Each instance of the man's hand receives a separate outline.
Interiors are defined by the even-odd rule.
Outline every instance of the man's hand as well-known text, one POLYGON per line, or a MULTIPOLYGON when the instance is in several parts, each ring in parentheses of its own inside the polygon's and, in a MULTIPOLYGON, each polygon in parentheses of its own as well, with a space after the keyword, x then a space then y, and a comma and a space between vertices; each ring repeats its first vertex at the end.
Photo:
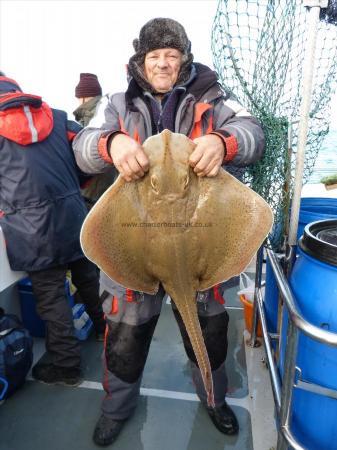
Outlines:
POLYGON ((197 145, 190 156, 189 161, 190 166, 194 168, 194 172, 199 176, 213 177, 217 175, 224 159, 225 147, 224 143, 220 137, 214 134, 209 134, 193 140, 197 145))
POLYGON ((147 172, 149 168, 149 162, 148 158, 140 144, 135 141, 135 140, 124 134, 116 134, 113 138, 110 144, 109 152, 115 166, 123 178, 127 181, 137 180, 144 176, 145 172, 147 172))

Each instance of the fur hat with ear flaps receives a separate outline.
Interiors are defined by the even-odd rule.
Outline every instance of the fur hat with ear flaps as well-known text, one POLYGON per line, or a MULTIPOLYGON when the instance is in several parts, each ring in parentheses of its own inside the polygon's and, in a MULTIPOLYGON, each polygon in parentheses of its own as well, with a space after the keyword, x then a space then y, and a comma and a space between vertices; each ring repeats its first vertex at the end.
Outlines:
POLYGON ((177 80, 176 85, 180 85, 186 82, 189 78, 193 56, 191 52, 191 44, 182 25, 173 19, 167 18, 155 18, 146 23, 141 29, 138 39, 134 39, 133 44, 136 53, 129 59, 128 69, 129 73, 143 90, 154 92, 153 88, 146 79, 143 68, 144 60, 147 53, 156 49, 169 48, 174 48, 180 50, 183 55, 182 63, 177 80))

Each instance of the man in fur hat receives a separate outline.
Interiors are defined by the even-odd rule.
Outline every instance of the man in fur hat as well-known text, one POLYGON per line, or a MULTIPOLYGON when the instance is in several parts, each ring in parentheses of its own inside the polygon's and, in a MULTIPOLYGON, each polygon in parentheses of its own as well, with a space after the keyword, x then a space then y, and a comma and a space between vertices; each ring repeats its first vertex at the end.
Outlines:
MULTIPOLYGON (((255 163, 262 155, 264 147, 264 137, 260 124, 234 99, 220 88, 216 73, 204 65, 193 62, 190 42, 182 25, 172 19, 156 18, 145 24, 140 31, 139 39, 133 41, 135 52, 128 64, 129 85, 127 91, 103 98, 96 115, 88 127, 78 134, 74 142, 75 155, 79 166, 86 173, 103 172, 113 165, 126 181, 138 180, 148 171, 149 161, 141 146, 146 138, 167 129, 187 135, 197 144, 188 162, 198 176, 216 176, 222 164, 228 171, 255 163)), ((108 331, 106 339, 104 388, 107 394, 102 405, 102 413, 94 432, 94 442, 99 445, 109 445, 116 439, 124 424, 134 411, 139 395, 142 375, 154 329, 159 316, 164 293, 161 289, 153 296, 124 289, 101 273, 101 282, 108 295, 103 305, 108 323, 108 331)), ((227 382, 225 367, 228 318, 222 295, 224 289, 222 285, 206 293, 207 303, 198 303, 198 313, 202 323, 203 334, 211 365, 215 392, 215 408, 207 410, 213 422, 221 432, 231 435, 237 434, 239 427, 234 413, 225 401, 227 382)), ((185 347, 192 366, 192 374, 198 396, 203 404, 207 404, 202 379, 182 321, 175 307, 173 298, 172 307, 183 337, 185 347)))

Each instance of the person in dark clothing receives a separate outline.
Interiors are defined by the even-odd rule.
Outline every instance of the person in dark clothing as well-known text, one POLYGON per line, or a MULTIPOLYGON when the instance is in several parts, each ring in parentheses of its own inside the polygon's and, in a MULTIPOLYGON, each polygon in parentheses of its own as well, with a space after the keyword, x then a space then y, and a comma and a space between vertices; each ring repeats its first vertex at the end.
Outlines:
POLYGON ((12 270, 22 270, 28 272, 36 300, 37 311, 41 318, 46 321, 46 346, 51 362, 34 365, 32 373, 35 379, 48 383, 59 383, 69 385, 77 385, 81 381, 80 368, 80 344, 74 333, 74 329, 71 308, 67 300, 65 289, 66 270, 71 269, 72 280, 78 291, 94 324, 97 335, 103 335, 105 327, 105 322, 99 295, 99 282, 95 265, 86 259, 81 251, 79 239, 80 229, 88 210, 80 193, 79 176, 81 175, 76 165, 70 142, 81 128, 77 123, 68 121, 66 113, 60 110, 51 109, 39 96, 23 93, 16 81, 2 75, 0 79, 0 109, 1 113, 0 128, 0 225, 5 236, 8 258, 12 270))
POLYGON ((83 127, 87 126, 91 119, 94 115, 97 106, 102 97, 102 89, 98 80, 97 75, 89 73, 80 73, 80 80, 75 89, 75 97, 79 100, 79 105, 73 113, 77 122, 79 122, 83 127))
MULTIPOLYGON (((184 134, 194 141, 196 146, 190 157, 189 164, 198 176, 215 177, 223 164, 227 170, 252 164, 262 157, 264 146, 263 130, 257 120, 227 92, 220 87, 216 73, 202 64, 194 63, 190 42, 182 25, 169 18, 157 18, 151 20, 141 28, 139 38, 133 41, 135 52, 128 64, 129 85, 126 92, 104 97, 101 101, 95 116, 87 127, 76 136, 73 146, 78 165, 86 173, 100 173, 114 165, 122 177, 127 181, 139 180, 148 171, 149 160, 142 146, 145 139, 166 129, 184 134)), ((133 413, 138 400, 143 371, 152 337, 161 309, 164 292, 162 287, 155 296, 132 291, 119 285, 101 272, 101 285, 108 294, 102 306, 107 316, 108 330, 106 337, 104 368, 104 388, 107 394, 102 405, 102 414, 97 423, 93 437, 96 445, 108 445, 115 441, 126 421, 133 413)), ((210 418, 220 431, 229 435, 237 435, 239 427, 234 413, 226 402, 227 382, 226 369, 228 315, 225 309, 223 296, 224 286, 219 285, 197 295, 198 315, 210 361, 214 386, 215 408, 207 408, 210 418)), ((193 380, 200 400, 207 407, 206 394, 200 373, 184 325, 172 298, 172 307, 181 332, 186 352, 191 364, 193 380)))
MULTIPOLYGON (((88 126, 90 121, 94 116, 98 105, 102 97, 102 89, 98 80, 97 75, 89 73, 80 73, 80 80, 75 89, 75 96, 81 105, 73 112, 76 120, 84 127, 88 126)), ((92 177, 86 182, 81 191, 89 210, 106 190, 111 186, 117 176, 116 170, 112 167, 110 170, 92 177)))

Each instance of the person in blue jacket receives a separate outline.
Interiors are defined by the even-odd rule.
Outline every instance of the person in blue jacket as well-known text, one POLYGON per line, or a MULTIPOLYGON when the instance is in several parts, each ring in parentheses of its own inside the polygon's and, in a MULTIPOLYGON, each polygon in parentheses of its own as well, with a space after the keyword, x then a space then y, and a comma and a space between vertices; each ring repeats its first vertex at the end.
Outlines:
POLYGON ((71 270, 72 282, 76 287, 89 315, 93 321, 97 336, 104 333, 105 323, 99 295, 99 281, 96 267, 83 256, 79 241, 80 229, 88 210, 80 193, 79 170, 76 165, 71 146, 72 140, 81 127, 74 122, 68 121, 66 113, 49 107, 39 96, 23 93, 17 82, 0 73, 0 225, 4 233, 9 262, 12 270, 26 271, 30 276, 38 314, 46 323, 46 346, 50 363, 38 363, 33 367, 32 374, 35 379, 52 384, 78 385, 81 381, 80 360, 80 344, 74 333, 72 311, 66 297, 65 286, 66 271, 71 270))

